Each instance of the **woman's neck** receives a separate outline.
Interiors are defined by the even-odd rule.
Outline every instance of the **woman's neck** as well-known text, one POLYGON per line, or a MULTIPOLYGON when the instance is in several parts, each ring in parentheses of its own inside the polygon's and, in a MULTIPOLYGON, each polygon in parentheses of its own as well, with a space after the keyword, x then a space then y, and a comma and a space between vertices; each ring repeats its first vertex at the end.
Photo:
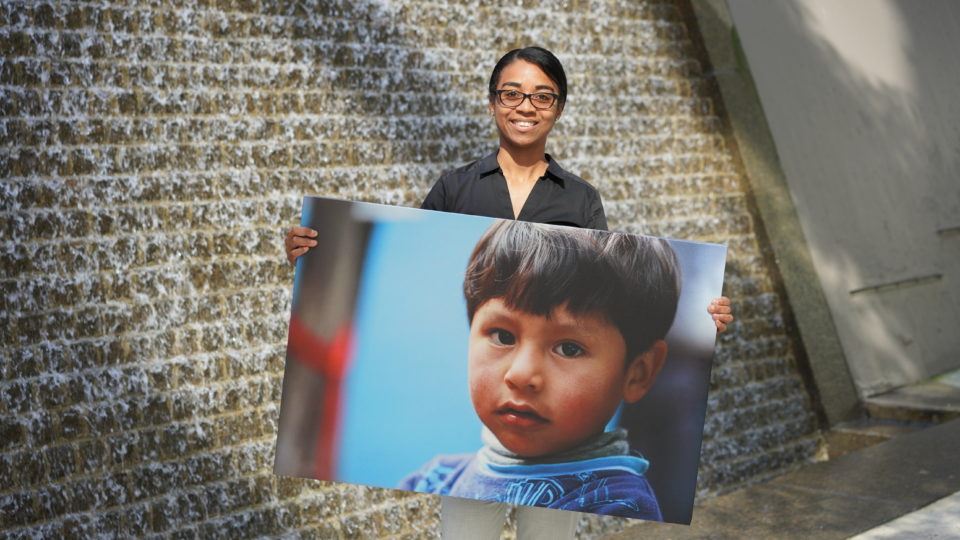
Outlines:
POLYGON ((546 172, 547 165, 543 146, 527 149, 514 149, 501 144, 498 154, 497 159, 501 169, 508 182, 530 183, 536 180, 546 172))

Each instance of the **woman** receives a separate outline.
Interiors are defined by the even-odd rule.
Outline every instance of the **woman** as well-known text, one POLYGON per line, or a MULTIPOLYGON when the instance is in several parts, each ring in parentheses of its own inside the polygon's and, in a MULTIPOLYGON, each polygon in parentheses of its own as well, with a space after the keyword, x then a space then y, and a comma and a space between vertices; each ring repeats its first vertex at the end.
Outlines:
MULTIPOLYGON (((563 111, 567 94, 566 75, 560 62, 550 51, 537 47, 511 50, 498 61, 489 80, 488 108, 495 121, 499 134, 499 147, 495 152, 472 163, 443 174, 430 191, 421 207, 425 209, 607 230, 607 225, 600 196, 595 189, 580 178, 566 171, 544 151, 548 135, 563 111)), ((443 538, 499 538, 508 504, 442 497, 441 529, 443 538)), ((518 539, 539 538, 560 539, 574 537, 577 513, 522 506, 517 509, 518 539)), ((285 237, 285 250, 291 263, 316 244, 316 231, 303 227, 293 227, 285 237)), ((708 308, 719 331, 724 331, 733 320, 729 300, 723 297, 713 300, 708 308)))

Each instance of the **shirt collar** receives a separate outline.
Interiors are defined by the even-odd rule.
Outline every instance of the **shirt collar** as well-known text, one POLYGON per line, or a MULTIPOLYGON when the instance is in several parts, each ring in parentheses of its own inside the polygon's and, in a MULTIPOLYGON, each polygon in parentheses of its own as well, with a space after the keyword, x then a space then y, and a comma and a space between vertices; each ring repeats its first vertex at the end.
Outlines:
MULTIPOLYGON (((568 174, 557 162, 551 155, 545 153, 545 157, 548 163, 548 167, 545 176, 563 187, 568 174)), ((497 157, 499 150, 498 149, 482 158, 478 163, 478 168, 479 176, 483 177, 495 172, 501 172, 497 157)))

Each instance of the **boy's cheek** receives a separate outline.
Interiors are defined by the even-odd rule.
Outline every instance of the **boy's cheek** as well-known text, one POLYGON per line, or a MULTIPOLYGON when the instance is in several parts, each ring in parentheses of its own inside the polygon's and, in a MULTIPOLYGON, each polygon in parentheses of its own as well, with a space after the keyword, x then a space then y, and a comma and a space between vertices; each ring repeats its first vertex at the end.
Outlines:
POLYGON ((483 402, 483 398, 490 396, 490 391, 488 377, 484 376, 482 370, 476 369, 471 365, 468 371, 468 384, 471 400, 478 412, 483 402))
POLYGON ((489 346, 485 341, 476 341, 471 339, 467 357, 468 379, 471 389, 476 384, 491 384, 491 381, 496 381, 500 379, 498 370, 502 369, 502 365, 499 361, 498 351, 489 346))
POLYGON ((483 369, 477 368, 468 370, 468 383, 472 393, 477 392, 475 393, 483 394, 489 391, 495 387, 495 377, 490 369, 483 369))

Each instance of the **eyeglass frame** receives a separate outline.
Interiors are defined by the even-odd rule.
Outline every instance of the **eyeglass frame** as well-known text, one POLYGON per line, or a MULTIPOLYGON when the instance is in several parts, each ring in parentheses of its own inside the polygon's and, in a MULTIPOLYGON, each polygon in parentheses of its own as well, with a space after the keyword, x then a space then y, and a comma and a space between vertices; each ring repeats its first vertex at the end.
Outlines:
POLYGON ((552 92, 543 92, 525 93, 515 89, 508 88, 496 90, 493 93, 496 97, 499 104, 504 107, 514 109, 521 106, 524 100, 529 100, 529 101, 533 107, 539 110, 548 110, 550 109, 559 102, 560 96, 552 92), (505 92, 517 92, 523 96, 521 100, 515 105, 508 105, 503 102, 502 93, 505 92), (532 96, 541 94, 548 95, 553 97, 553 100, 549 106, 545 107, 540 107, 535 104, 532 98, 532 96))

